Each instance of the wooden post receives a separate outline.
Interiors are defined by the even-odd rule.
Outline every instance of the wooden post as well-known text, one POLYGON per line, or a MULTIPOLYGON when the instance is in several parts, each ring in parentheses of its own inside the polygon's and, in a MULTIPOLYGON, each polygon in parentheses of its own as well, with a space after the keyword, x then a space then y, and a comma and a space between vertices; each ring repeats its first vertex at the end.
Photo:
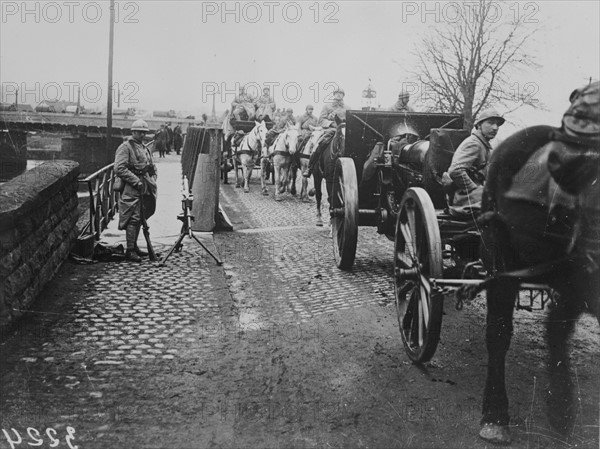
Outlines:
POLYGON ((112 141, 111 137, 112 135, 112 95, 113 73, 113 57, 114 35, 114 29, 115 9, 114 0, 110 0, 110 20, 109 43, 108 77, 107 104, 107 120, 106 143, 106 149, 107 155, 110 154, 112 141))
POLYGON ((217 223, 219 208, 220 171, 222 147, 222 138, 220 129, 203 128, 203 136, 197 144, 202 146, 199 151, 192 186, 192 193, 194 197, 192 210, 195 220, 192 225, 192 231, 208 232, 213 231, 217 223))

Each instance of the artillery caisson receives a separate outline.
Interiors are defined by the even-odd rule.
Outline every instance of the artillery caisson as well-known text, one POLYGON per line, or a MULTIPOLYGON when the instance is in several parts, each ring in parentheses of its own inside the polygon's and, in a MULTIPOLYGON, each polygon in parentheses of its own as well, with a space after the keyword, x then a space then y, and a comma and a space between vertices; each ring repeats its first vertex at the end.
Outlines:
POLYGON ((441 184, 442 173, 447 170, 455 149, 469 133, 463 129, 463 117, 454 114, 357 111, 348 111, 346 115, 346 131, 344 149, 337 161, 333 179, 331 205, 332 238, 336 263, 341 269, 350 269, 354 263, 359 226, 375 226, 379 233, 394 241, 395 293, 400 329, 406 352, 413 361, 424 361, 430 359, 437 346, 441 324, 443 298, 432 290, 428 281, 428 277, 441 278, 443 270, 442 248, 453 243, 454 236, 469 245, 467 236, 473 223, 458 222, 443 214, 447 203, 441 184), (437 221, 440 214, 451 226, 442 226, 442 234, 437 221))

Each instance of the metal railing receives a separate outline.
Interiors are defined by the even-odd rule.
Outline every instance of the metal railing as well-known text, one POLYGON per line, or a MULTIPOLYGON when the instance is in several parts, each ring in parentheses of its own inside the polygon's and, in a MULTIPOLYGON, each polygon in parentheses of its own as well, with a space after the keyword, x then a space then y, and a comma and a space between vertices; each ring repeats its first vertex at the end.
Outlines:
POLYGON ((101 169, 79 182, 87 183, 89 192, 89 221, 81 231, 81 237, 85 234, 94 235, 94 240, 99 240, 101 234, 118 211, 118 200, 117 193, 113 191, 113 187, 115 180, 114 165, 110 164, 101 169))

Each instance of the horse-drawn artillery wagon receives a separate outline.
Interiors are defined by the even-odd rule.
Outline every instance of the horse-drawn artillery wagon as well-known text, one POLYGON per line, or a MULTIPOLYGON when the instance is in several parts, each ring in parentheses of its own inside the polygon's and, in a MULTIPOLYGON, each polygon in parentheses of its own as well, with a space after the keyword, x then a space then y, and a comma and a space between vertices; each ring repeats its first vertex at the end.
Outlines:
POLYGON ((572 431, 578 411, 574 398, 574 383, 570 378, 568 341, 578 317, 585 311, 592 312, 600 322, 600 242, 600 185, 597 181, 600 168, 600 84, 595 82, 574 91, 559 128, 543 125, 526 128, 505 139, 493 152, 488 167, 480 213, 460 219, 448 213, 448 202, 441 185, 441 176, 448 169, 454 151, 466 135, 465 131, 448 129, 463 126, 459 117, 442 117, 437 114, 401 114, 347 111, 345 126, 338 127, 337 138, 346 137, 344 142, 334 141, 324 164, 328 183, 334 252, 337 266, 348 270, 354 262, 358 225, 377 226, 379 232, 394 240, 394 284, 399 326, 405 350, 412 361, 423 362, 432 358, 439 340, 445 293, 456 291, 458 309, 464 300, 485 289, 487 303, 486 340, 488 363, 480 436, 487 441, 505 444, 511 441, 509 430, 509 404, 505 383, 505 363, 513 329, 513 311, 519 304, 519 289, 541 298, 542 306, 551 296, 555 303, 545 324, 549 353, 548 417, 553 427, 565 436, 572 431), (393 139, 397 134, 431 138, 428 142, 393 139))
MULTIPOLYGON (((339 157, 331 160, 329 183, 333 247, 336 264, 342 269, 351 269, 355 258, 359 226, 371 226, 394 242, 394 273, 395 295, 400 332, 407 355, 415 362, 425 362, 433 356, 440 338, 444 294, 455 289, 459 305, 470 295, 474 295, 487 273, 479 259, 480 230, 475 216, 458 218, 448 214, 448 198, 440 181, 450 165, 454 151, 470 133, 463 129, 463 120, 460 115, 429 113, 411 113, 347 111, 343 147, 333 152, 339 157)), ((548 287, 542 284, 524 283, 521 287, 540 297, 543 303, 547 298, 548 287)))

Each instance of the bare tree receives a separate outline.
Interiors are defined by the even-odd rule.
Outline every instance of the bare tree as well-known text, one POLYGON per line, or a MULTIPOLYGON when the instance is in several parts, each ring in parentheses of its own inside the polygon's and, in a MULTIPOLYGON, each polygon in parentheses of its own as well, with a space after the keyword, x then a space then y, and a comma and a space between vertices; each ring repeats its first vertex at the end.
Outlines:
POLYGON ((456 19, 440 25, 421 41, 414 53, 418 61, 416 69, 411 72, 428 91, 426 103, 433 110, 449 113, 463 113, 465 120, 465 128, 470 129, 477 114, 486 107, 501 104, 511 112, 525 105, 543 107, 536 98, 537 86, 534 82, 519 84, 510 78, 524 71, 539 68, 534 56, 527 52, 527 44, 538 29, 536 20, 532 20, 531 16, 514 10, 509 19, 499 20, 499 1, 479 0, 478 2, 470 1, 456 2, 456 19))

